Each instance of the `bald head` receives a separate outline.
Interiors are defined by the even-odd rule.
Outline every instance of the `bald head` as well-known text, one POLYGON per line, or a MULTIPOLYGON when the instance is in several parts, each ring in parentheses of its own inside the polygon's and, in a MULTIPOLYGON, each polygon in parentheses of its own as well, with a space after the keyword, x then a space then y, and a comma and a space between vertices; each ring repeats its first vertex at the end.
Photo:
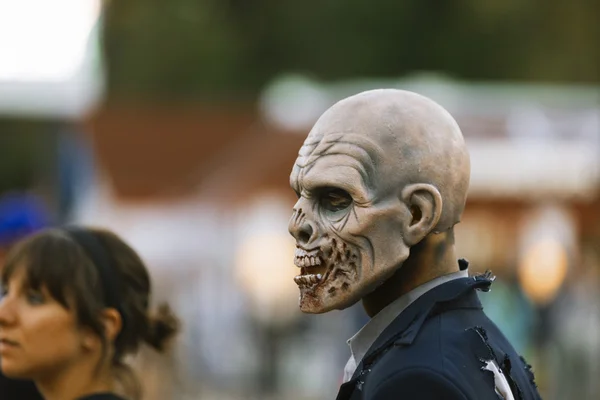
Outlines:
POLYGON ((410 248, 432 233, 446 231, 459 222, 465 205, 470 173, 469 157, 461 131, 452 116, 438 104, 423 96, 402 90, 384 89, 364 92, 337 102, 319 118, 301 148, 290 178, 292 186, 299 196, 289 230, 298 242, 297 266, 313 263, 312 256, 323 257, 323 269, 315 272, 315 276, 327 274, 317 284, 306 267, 298 281, 307 312, 322 312, 332 308, 342 308, 359 299, 393 274, 408 257, 410 248), (327 259, 341 242, 355 251, 354 258, 351 250, 341 249, 349 259, 345 262, 327 259), (311 299, 320 301, 320 305, 310 304, 311 299))
POLYGON ((465 205, 470 176, 470 160, 461 131, 453 117, 443 108, 432 100, 413 92, 391 89, 380 89, 363 92, 340 101, 327 110, 319 119, 311 131, 299 155, 308 161, 308 155, 316 156, 323 149, 334 143, 347 142, 362 142, 363 156, 371 158, 371 163, 363 166, 376 168, 377 172, 371 179, 392 189, 410 183, 428 183, 439 189, 443 203, 442 214, 435 231, 446 230, 459 222, 465 205))

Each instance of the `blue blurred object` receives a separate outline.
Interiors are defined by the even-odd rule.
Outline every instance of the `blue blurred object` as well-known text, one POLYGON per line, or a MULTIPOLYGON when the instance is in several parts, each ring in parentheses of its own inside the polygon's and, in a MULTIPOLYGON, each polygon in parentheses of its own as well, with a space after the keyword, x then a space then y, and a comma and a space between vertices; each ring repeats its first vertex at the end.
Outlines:
POLYGON ((49 225, 49 219, 42 204, 36 197, 29 194, 15 193, 10 193, 0 197, 0 247, 6 247, 18 240, 32 233, 49 225))

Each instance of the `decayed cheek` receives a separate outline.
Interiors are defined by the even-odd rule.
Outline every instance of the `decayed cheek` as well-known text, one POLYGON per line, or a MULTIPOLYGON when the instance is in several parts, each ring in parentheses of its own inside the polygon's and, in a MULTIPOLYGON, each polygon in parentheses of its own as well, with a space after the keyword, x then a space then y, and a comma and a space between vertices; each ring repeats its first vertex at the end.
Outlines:
POLYGON ((360 282, 362 274, 360 248, 354 244, 339 237, 327 234, 323 238, 323 243, 316 255, 306 255, 304 265, 301 269, 301 275, 295 278, 300 290, 300 307, 302 311, 316 313, 326 312, 332 309, 344 308, 349 306, 348 302, 354 303, 357 299, 353 301, 353 290, 358 282, 360 282))

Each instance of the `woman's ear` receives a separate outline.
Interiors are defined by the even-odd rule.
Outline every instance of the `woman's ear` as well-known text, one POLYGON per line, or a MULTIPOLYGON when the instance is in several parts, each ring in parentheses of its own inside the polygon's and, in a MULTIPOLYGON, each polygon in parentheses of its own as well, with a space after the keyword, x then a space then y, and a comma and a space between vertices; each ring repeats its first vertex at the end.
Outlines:
POLYGON ((109 341, 115 341, 122 328, 122 318, 120 313, 116 309, 112 308, 107 308, 102 312, 102 316, 101 316, 105 331, 106 339, 109 341))
MULTIPOLYGON (((105 308, 101 314, 101 320, 104 327, 104 330, 107 341, 112 342, 116 339, 122 328, 122 319, 120 314, 115 308, 105 308)), ((102 346, 102 341, 94 331, 90 328, 84 327, 82 333, 82 346, 87 351, 91 351, 100 346, 102 346)))
POLYGON ((410 211, 411 215, 411 221, 404 226, 404 241, 410 247, 414 246, 426 237, 436 226, 441 216, 443 203, 441 195, 439 191, 434 185, 420 183, 407 185, 402 191, 401 196, 404 203, 410 211))

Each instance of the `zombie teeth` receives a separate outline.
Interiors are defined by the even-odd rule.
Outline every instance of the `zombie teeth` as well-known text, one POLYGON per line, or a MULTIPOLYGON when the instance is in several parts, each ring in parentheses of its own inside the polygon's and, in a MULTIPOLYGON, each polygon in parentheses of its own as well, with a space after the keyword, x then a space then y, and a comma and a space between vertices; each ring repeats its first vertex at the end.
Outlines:
POLYGON ((322 278, 321 274, 308 274, 306 275, 300 275, 295 277, 294 280, 298 286, 312 286, 320 282, 322 278))
POLYGON ((294 262, 296 266, 301 267, 319 266, 323 263, 321 258, 318 256, 316 256, 298 255, 298 251, 297 249, 294 261, 294 262))

